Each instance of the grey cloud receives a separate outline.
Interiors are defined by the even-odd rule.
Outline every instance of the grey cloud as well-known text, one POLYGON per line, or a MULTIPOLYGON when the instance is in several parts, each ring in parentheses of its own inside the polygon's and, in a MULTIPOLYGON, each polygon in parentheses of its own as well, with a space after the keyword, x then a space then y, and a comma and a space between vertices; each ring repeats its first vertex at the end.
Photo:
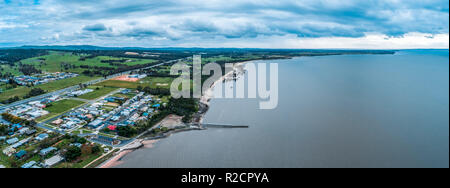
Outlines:
POLYGON ((93 25, 88 25, 84 27, 83 28, 84 31, 90 31, 94 32, 105 31, 107 30, 106 26, 103 24, 95 24, 93 25))
POLYGON ((145 40, 157 37, 175 41, 180 41, 201 38, 247 39, 263 36, 277 36, 294 35, 300 38, 338 37, 361 37, 369 33, 379 33, 399 37, 407 33, 416 32, 431 34, 449 34, 449 0, 364 0, 348 0, 344 1, 332 0, 256 0, 198 0, 194 1, 184 0, 163 0, 159 1, 139 0, 132 1, 116 0, 40 0, 39 4, 27 3, 13 3, 0 5, 0 19, 19 25, 30 25, 28 29, 23 29, 14 33, 17 37, 26 40, 33 36, 37 38, 48 36, 58 33, 78 35, 83 38, 98 37, 103 39, 120 37, 122 39, 131 38, 145 40))

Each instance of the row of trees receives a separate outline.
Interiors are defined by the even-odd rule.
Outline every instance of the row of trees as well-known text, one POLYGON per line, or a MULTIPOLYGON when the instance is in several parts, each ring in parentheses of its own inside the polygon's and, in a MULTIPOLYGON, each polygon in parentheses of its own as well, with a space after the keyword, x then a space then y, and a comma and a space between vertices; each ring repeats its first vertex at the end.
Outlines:
POLYGON ((21 99, 17 96, 13 96, 15 97, 12 97, 6 100, 2 101, 3 104, 8 104, 16 102, 20 100, 21 99))
POLYGON ((141 92, 145 92, 146 94, 157 95, 170 95, 171 93, 170 94, 170 89, 164 88, 152 88, 148 86, 146 87, 139 86, 138 85, 137 90, 141 92))
POLYGON ((8 113, 3 113, 1 114, 3 119, 10 122, 14 124, 21 124, 27 126, 32 126, 36 125, 36 122, 35 121, 31 121, 24 119, 21 118, 10 114, 8 113))
POLYGON ((34 88, 25 96, 24 97, 24 98, 28 98, 41 95, 46 93, 43 89, 39 88, 34 88))

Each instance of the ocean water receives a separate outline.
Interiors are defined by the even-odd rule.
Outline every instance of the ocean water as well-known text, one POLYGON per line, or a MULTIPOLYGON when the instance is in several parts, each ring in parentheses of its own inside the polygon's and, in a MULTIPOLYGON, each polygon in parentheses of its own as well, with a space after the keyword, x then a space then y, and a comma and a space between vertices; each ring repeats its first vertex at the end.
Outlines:
POLYGON ((176 167, 180 168, 199 167, 217 167, 221 168, 244 167, 260 167, 264 168, 281 167, 449 167, 449 50, 411 50, 398 52, 394 55, 353 55, 310 57, 302 57, 286 60, 257 61, 268 63, 279 63, 279 104, 275 110, 259 110, 259 99, 212 99, 210 111, 206 114, 205 121, 209 123, 242 124, 250 125, 250 129, 213 129, 176 134, 155 144, 153 148, 138 150, 124 157, 123 163, 117 167, 176 167))

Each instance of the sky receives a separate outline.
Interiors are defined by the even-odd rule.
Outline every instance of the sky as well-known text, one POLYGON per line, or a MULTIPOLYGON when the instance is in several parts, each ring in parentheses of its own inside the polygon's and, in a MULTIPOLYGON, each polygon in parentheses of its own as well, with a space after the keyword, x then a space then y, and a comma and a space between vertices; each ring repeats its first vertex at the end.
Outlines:
POLYGON ((116 47, 177 47, 230 48, 280 48, 303 49, 376 49, 449 48, 449 0, 443 0, 135 0, 131 1, 119 0, 0 0, 0 47, 7 47, 27 45, 90 45, 116 47))

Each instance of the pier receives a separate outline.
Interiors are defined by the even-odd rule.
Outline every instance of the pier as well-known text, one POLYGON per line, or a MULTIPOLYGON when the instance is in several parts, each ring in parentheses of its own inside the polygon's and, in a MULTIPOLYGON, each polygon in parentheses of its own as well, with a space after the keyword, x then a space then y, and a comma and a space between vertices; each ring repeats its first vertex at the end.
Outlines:
POLYGON ((204 123, 200 124, 193 124, 191 125, 198 126, 199 126, 203 128, 249 128, 249 126, 247 125, 239 125, 223 124, 207 123, 204 123))

